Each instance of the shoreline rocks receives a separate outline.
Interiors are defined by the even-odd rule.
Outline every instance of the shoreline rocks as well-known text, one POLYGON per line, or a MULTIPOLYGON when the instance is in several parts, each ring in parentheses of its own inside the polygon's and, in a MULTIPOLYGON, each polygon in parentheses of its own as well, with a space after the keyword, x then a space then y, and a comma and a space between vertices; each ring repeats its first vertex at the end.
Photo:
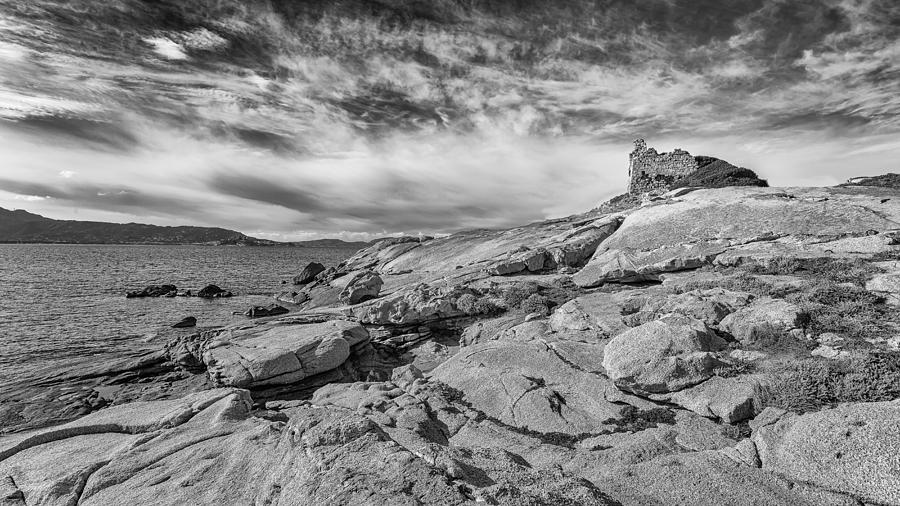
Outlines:
POLYGON ((342 303, 350 305, 355 305, 372 299, 377 298, 384 283, 381 276, 371 271, 361 271, 363 272, 352 273, 347 275, 348 281, 340 293, 339 299, 342 303))
POLYGON ((277 316, 289 313, 288 309, 276 304, 272 304, 267 306, 253 306, 244 313, 247 317, 253 318, 277 316))
POLYGON ((197 319, 192 316, 188 316, 172 326, 172 328, 188 328, 195 327, 197 323, 197 319))
POLYGON ((203 332, 173 341, 168 347, 168 353, 173 362, 204 369, 210 380, 215 384, 223 386, 246 388, 296 384, 309 377, 336 369, 350 357, 353 348, 368 342, 369 336, 365 328, 354 322, 335 320, 318 323, 294 323, 286 320, 245 327, 239 326, 219 330, 203 332))
POLYGON ((309 262, 304 268, 299 275, 295 276, 292 280, 294 285, 304 285, 313 282, 320 273, 326 270, 325 266, 316 262, 309 262))
MULTIPOLYGON (((900 504, 896 456, 900 450, 900 400, 879 402, 894 394, 900 356, 887 350, 900 319, 863 287, 881 293, 895 293, 894 229, 900 228, 900 199, 884 198, 884 189, 691 188, 620 201, 634 204, 506 230, 473 230, 438 238, 397 238, 380 241, 330 269, 312 262, 294 279, 304 287, 277 296, 293 304, 291 315, 272 318, 287 309, 277 305, 250 308, 247 316, 268 318, 192 333, 173 332, 166 353, 140 359, 144 365, 88 373, 78 392, 58 387, 57 422, 91 412, 73 423, 0 437, 0 490, 31 503, 189 502, 199 497, 224 504, 264 503, 611 504, 900 504), (803 291, 825 282, 829 297, 812 304, 803 291), (184 396, 186 389, 215 388, 184 396)), ((221 298, 226 291, 211 284, 202 295, 221 298)), ((146 291, 171 297, 174 285, 146 291)), ((12 410, 4 410, 3 420, 18 423, 12 410)))
POLYGON ((141 290, 129 291, 126 294, 126 298, 140 298, 151 297, 153 298, 167 296, 165 297, 175 296, 177 293, 177 287, 174 285, 150 285, 141 290))
POLYGON ((212 299, 213 298, 227 298, 233 296, 232 292, 223 289, 214 284, 210 284, 205 287, 197 292, 196 296, 202 298, 212 299))
POLYGON ((154 298, 165 297, 169 298, 180 297, 197 297, 210 299, 215 298, 225 298, 232 297, 233 293, 223 289, 213 284, 208 285, 194 294, 191 290, 179 291, 175 285, 167 284, 163 285, 150 285, 140 290, 126 291, 126 298, 154 298))

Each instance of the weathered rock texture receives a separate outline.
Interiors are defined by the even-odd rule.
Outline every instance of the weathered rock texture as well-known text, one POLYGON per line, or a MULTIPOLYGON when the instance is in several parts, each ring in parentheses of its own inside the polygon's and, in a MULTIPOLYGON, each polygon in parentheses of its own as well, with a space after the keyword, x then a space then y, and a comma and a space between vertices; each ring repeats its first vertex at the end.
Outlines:
POLYGON ((900 504, 900 464, 897 459, 900 448, 900 401, 844 405, 835 408, 801 416, 785 413, 755 430, 752 439, 757 449, 763 468, 777 473, 790 479, 809 483, 829 490, 842 491, 869 503, 882 504, 900 504))
POLYGON ((249 388, 297 383, 309 377, 336 369, 349 358, 354 347, 366 343, 369 338, 366 329, 356 323, 340 320, 318 323, 296 324, 275 321, 263 325, 231 328, 220 331, 204 332, 176 341, 170 345, 169 354, 175 362, 205 369, 211 381, 217 385, 249 388))
MULTIPOLYGON (((370 245, 336 267, 303 276, 304 287, 283 296, 299 305, 290 317, 263 319, 186 336, 175 330, 165 353, 139 354, 128 364, 112 364, 64 377, 50 371, 39 386, 21 384, 17 397, 0 402, 0 496, 12 504, 424 504, 827 505, 898 504, 898 401, 875 403, 896 393, 897 311, 877 296, 899 298, 900 202, 894 189, 870 186, 808 189, 742 188, 659 190, 691 167, 686 152, 660 155, 639 144, 632 175, 662 159, 666 169, 632 183, 655 193, 575 216, 506 230, 475 230, 438 238, 392 238, 370 245)), ((736 172, 718 173, 724 165, 698 160, 702 177, 675 181, 731 181, 736 172)))
POLYGON ((622 387, 630 391, 645 394, 674 392, 699 383, 711 377, 714 369, 719 363, 715 353, 725 348, 726 342, 715 334, 702 322, 688 316, 668 315, 660 319, 647 323, 623 333, 611 340, 604 350, 603 366, 610 378, 622 387))
POLYGON ((298 408, 287 422, 274 422, 250 416, 250 395, 242 390, 212 390, 177 401, 138 404, 112 408, 61 427, 9 440, 0 440, 0 476, 15 475, 15 483, 28 504, 164 504, 168 505, 199 504, 462 504, 469 502, 459 489, 448 482, 446 475, 386 436, 373 421, 332 408, 298 408))
POLYGON ((852 193, 847 190, 823 188, 755 188, 741 187, 690 191, 686 194, 649 203, 628 214, 619 228, 599 246, 591 260, 572 279, 581 287, 595 287, 607 282, 628 282, 659 279, 663 273, 692 269, 706 265, 738 266, 746 263, 771 261, 778 258, 850 258, 898 250, 897 242, 891 232, 900 229, 900 200, 892 197, 892 190, 875 188, 863 193, 852 193), (868 237, 876 238, 863 241, 847 240, 868 237))

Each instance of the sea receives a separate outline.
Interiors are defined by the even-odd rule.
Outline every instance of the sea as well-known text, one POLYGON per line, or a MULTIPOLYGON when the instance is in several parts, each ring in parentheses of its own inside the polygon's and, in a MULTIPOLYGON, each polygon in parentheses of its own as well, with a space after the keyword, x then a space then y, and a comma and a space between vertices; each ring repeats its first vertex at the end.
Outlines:
POLYGON ((173 330, 170 326, 187 316, 197 317, 198 328, 219 326, 249 320, 243 313, 252 306, 272 304, 274 293, 292 289, 291 280, 311 260, 330 266, 336 265, 357 251, 349 248, 257 247, 221 246, 0 244, 0 387, 14 379, 17 384, 28 383, 28 379, 46 377, 47 372, 69 370, 81 364, 96 364, 141 352, 161 349, 173 335, 197 330, 173 330), (234 293, 234 297, 209 300, 191 297, 126 299, 125 294, 152 284, 175 284, 179 290, 189 289, 195 292, 210 283, 234 293))

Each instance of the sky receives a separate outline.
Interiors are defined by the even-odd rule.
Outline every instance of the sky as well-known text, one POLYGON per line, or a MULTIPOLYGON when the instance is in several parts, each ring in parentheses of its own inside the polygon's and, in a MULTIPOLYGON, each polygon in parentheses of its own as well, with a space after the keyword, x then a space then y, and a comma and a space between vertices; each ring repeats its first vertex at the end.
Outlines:
POLYGON ((681 148, 750 168, 776 186, 836 184, 853 177, 900 170, 900 4, 895 0, 181 0, 0 0, 0 208, 25 209, 51 218, 226 227, 269 240, 300 240, 333 237, 356 240, 401 233, 447 233, 466 228, 511 226, 586 211, 625 189, 631 141, 640 137, 661 151, 681 148))

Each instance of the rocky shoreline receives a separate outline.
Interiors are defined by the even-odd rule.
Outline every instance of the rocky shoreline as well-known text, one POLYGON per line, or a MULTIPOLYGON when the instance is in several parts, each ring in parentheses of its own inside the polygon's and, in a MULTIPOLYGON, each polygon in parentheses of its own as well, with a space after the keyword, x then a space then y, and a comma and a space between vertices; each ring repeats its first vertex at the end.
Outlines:
POLYGON ((687 187, 622 198, 584 214, 500 231, 476 230, 439 238, 393 238, 368 246, 338 266, 309 265, 296 279, 301 287, 278 298, 296 304, 290 314, 176 336, 162 350, 47 383, 44 402, 3 407, 4 436, 0 438, 0 490, 7 504, 221 503, 226 504, 776 504, 900 504, 900 399, 900 195, 894 187, 854 185, 828 188, 687 187))

